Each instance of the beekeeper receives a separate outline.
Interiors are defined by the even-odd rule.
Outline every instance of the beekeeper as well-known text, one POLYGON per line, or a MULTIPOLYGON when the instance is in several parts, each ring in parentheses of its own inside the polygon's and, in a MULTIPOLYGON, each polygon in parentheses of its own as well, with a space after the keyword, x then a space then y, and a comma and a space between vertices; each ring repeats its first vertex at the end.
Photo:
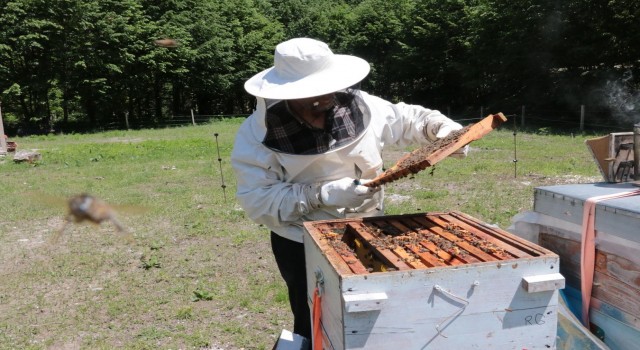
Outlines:
MULTIPOLYGON (((361 185, 382 172, 383 164, 381 153, 385 145, 423 145, 447 136, 450 132, 463 127, 437 111, 416 105, 389 102, 359 90, 357 85, 369 74, 370 66, 366 61, 355 56, 334 54, 325 43, 310 38, 296 38, 278 44, 275 49, 274 66, 259 73, 247 80, 244 86, 247 92, 257 98, 256 110, 243 123, 237 133, 231 159, 237 180, 237 197, 248 217, 271 230, 271 243, 276 262, 288 289, 291 308, 294 316, 294 333, 311 338, 311 329, 303 245, 303 222, 358 216, 383 215, 383 189, 366 187, 361 185)), ((457 153, 465 155, 466 147, 457 153)))

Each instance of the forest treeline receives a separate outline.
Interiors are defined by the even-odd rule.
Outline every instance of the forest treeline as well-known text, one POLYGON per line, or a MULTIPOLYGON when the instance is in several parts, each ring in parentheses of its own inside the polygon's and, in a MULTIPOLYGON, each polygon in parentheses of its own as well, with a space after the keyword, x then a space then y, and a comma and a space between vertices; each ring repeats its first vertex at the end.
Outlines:
POLYGON ((114 124, 154 125, 180 114, 221 115, 247 114, 252 110, 254 101, 243 89, 244 80, 271 65, 274 46, 289 37, 311 37, 327 42, 334 52, 357 55, 371 62, 372 70, 362 88, 392 101, 405 101, 443 110, 484 107, 507 112, 524 106, 554 114, 553 118, 573 117, 582 104, 597 112, 604 123, 633 121, 639 112, 640 62, 640 0, 204 0, 0 0, 0 98, 6 132, 93 131, 114 124), (177 47, 160 47, 153 42, 167 38, 176 39, 177 47))

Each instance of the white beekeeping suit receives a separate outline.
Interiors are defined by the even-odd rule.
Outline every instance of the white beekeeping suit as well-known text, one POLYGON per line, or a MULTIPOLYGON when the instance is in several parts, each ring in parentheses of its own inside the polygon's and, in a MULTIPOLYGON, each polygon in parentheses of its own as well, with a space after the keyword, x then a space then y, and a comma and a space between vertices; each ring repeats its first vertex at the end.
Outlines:
POLYGON ((313 39, 296 38, 277 45, 274 56, 274 66, 255 75, 245 83, 245 89, 257 98, 257 107, 253 114, 242 124, 237 134, 231 159, 237 180, 237 197, 249 218, 270 228, 271 246, 279 270, 288 288, 289 301, 294 318, 294 333, 312 339, 309 303, 317 294, 310 296, 309 291, 313 289, 313 283, 308 277, 303 238, 303 223, 310 220, 333 219, 354 215, 365 216, 382 215, 384 190, 361 185, 382 172, 381 151, 386 144, 406 145, 410 144, 423 145, 445 136, 462 127, 437 111, 418 106, 401 103, 395 104, 352 88, 369 74, 369 63, 357 57, 333 54, 326 44, 313 39))
POLYGON ((280 236, 298 242, 302 242, 304 221, 341 218, 348 216, 370 216, 383 214, 383 192, 354 184, 353 178, 361 178, 363 183, 382 172, 383 164, 381 154, 384 145, 422 145, 447 136, 451 131, 463 128, 439 112, 421 106, 389 102, 361 91, 347 89, 364 79, 369 71, 369 63, 354 56, 332 54, 326 44, 312 39, 300 38, 282 43, 276 48, 273 67, 258 74, 246 82, 245 89, 257 98, 257 108, 242 125, 237 133, 231 160, 237 179, 237 197, 248 216, 257 223, 263 224, 280 236), (268 129, 266 121, 268 109, 279 102, 347 91, 355 95, 355 100, 361 114, 363 128, 350 142, 317 154, 296 154, 276 150, 264 144, 268 129), (356 166, 362 174, 355 173, 356 166))

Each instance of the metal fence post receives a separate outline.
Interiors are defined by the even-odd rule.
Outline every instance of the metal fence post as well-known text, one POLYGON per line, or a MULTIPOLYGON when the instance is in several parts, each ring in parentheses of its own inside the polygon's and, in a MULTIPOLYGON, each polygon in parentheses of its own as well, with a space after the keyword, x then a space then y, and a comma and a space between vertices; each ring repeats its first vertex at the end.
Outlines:
POLYGON ((585 113, 585 105, 581 105, 580 120, 580 131, 584 131, 585 113))
POLYGON ((7 152, 7 144, 4 135, 4 128, 2 116, 1 105, 1 100, 0 102, 0 154, 6 154, 7 152))

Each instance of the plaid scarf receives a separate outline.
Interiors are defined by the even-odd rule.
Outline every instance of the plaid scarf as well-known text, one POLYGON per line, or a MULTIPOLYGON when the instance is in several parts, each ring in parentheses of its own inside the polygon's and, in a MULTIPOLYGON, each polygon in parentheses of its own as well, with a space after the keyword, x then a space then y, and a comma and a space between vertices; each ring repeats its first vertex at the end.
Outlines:
POLYGON ((286 101, 281 101, 271 107, 267 110, 266 119, 267 132, 263 144, 270 148, 281 152, 295 154, 320 154, 349 143, 362 133, 364 126, 362 112, 359 106, 360 99, 357 95, 352 98, 347 97, 345 93, 335 93, 343 95, 335 97, 337 101, 347 101, 343 104, 338 103, 332 110, 328 111, 325 120, 324 128, 320 129, 299 121, 289 110, 286 105, 286 101))

